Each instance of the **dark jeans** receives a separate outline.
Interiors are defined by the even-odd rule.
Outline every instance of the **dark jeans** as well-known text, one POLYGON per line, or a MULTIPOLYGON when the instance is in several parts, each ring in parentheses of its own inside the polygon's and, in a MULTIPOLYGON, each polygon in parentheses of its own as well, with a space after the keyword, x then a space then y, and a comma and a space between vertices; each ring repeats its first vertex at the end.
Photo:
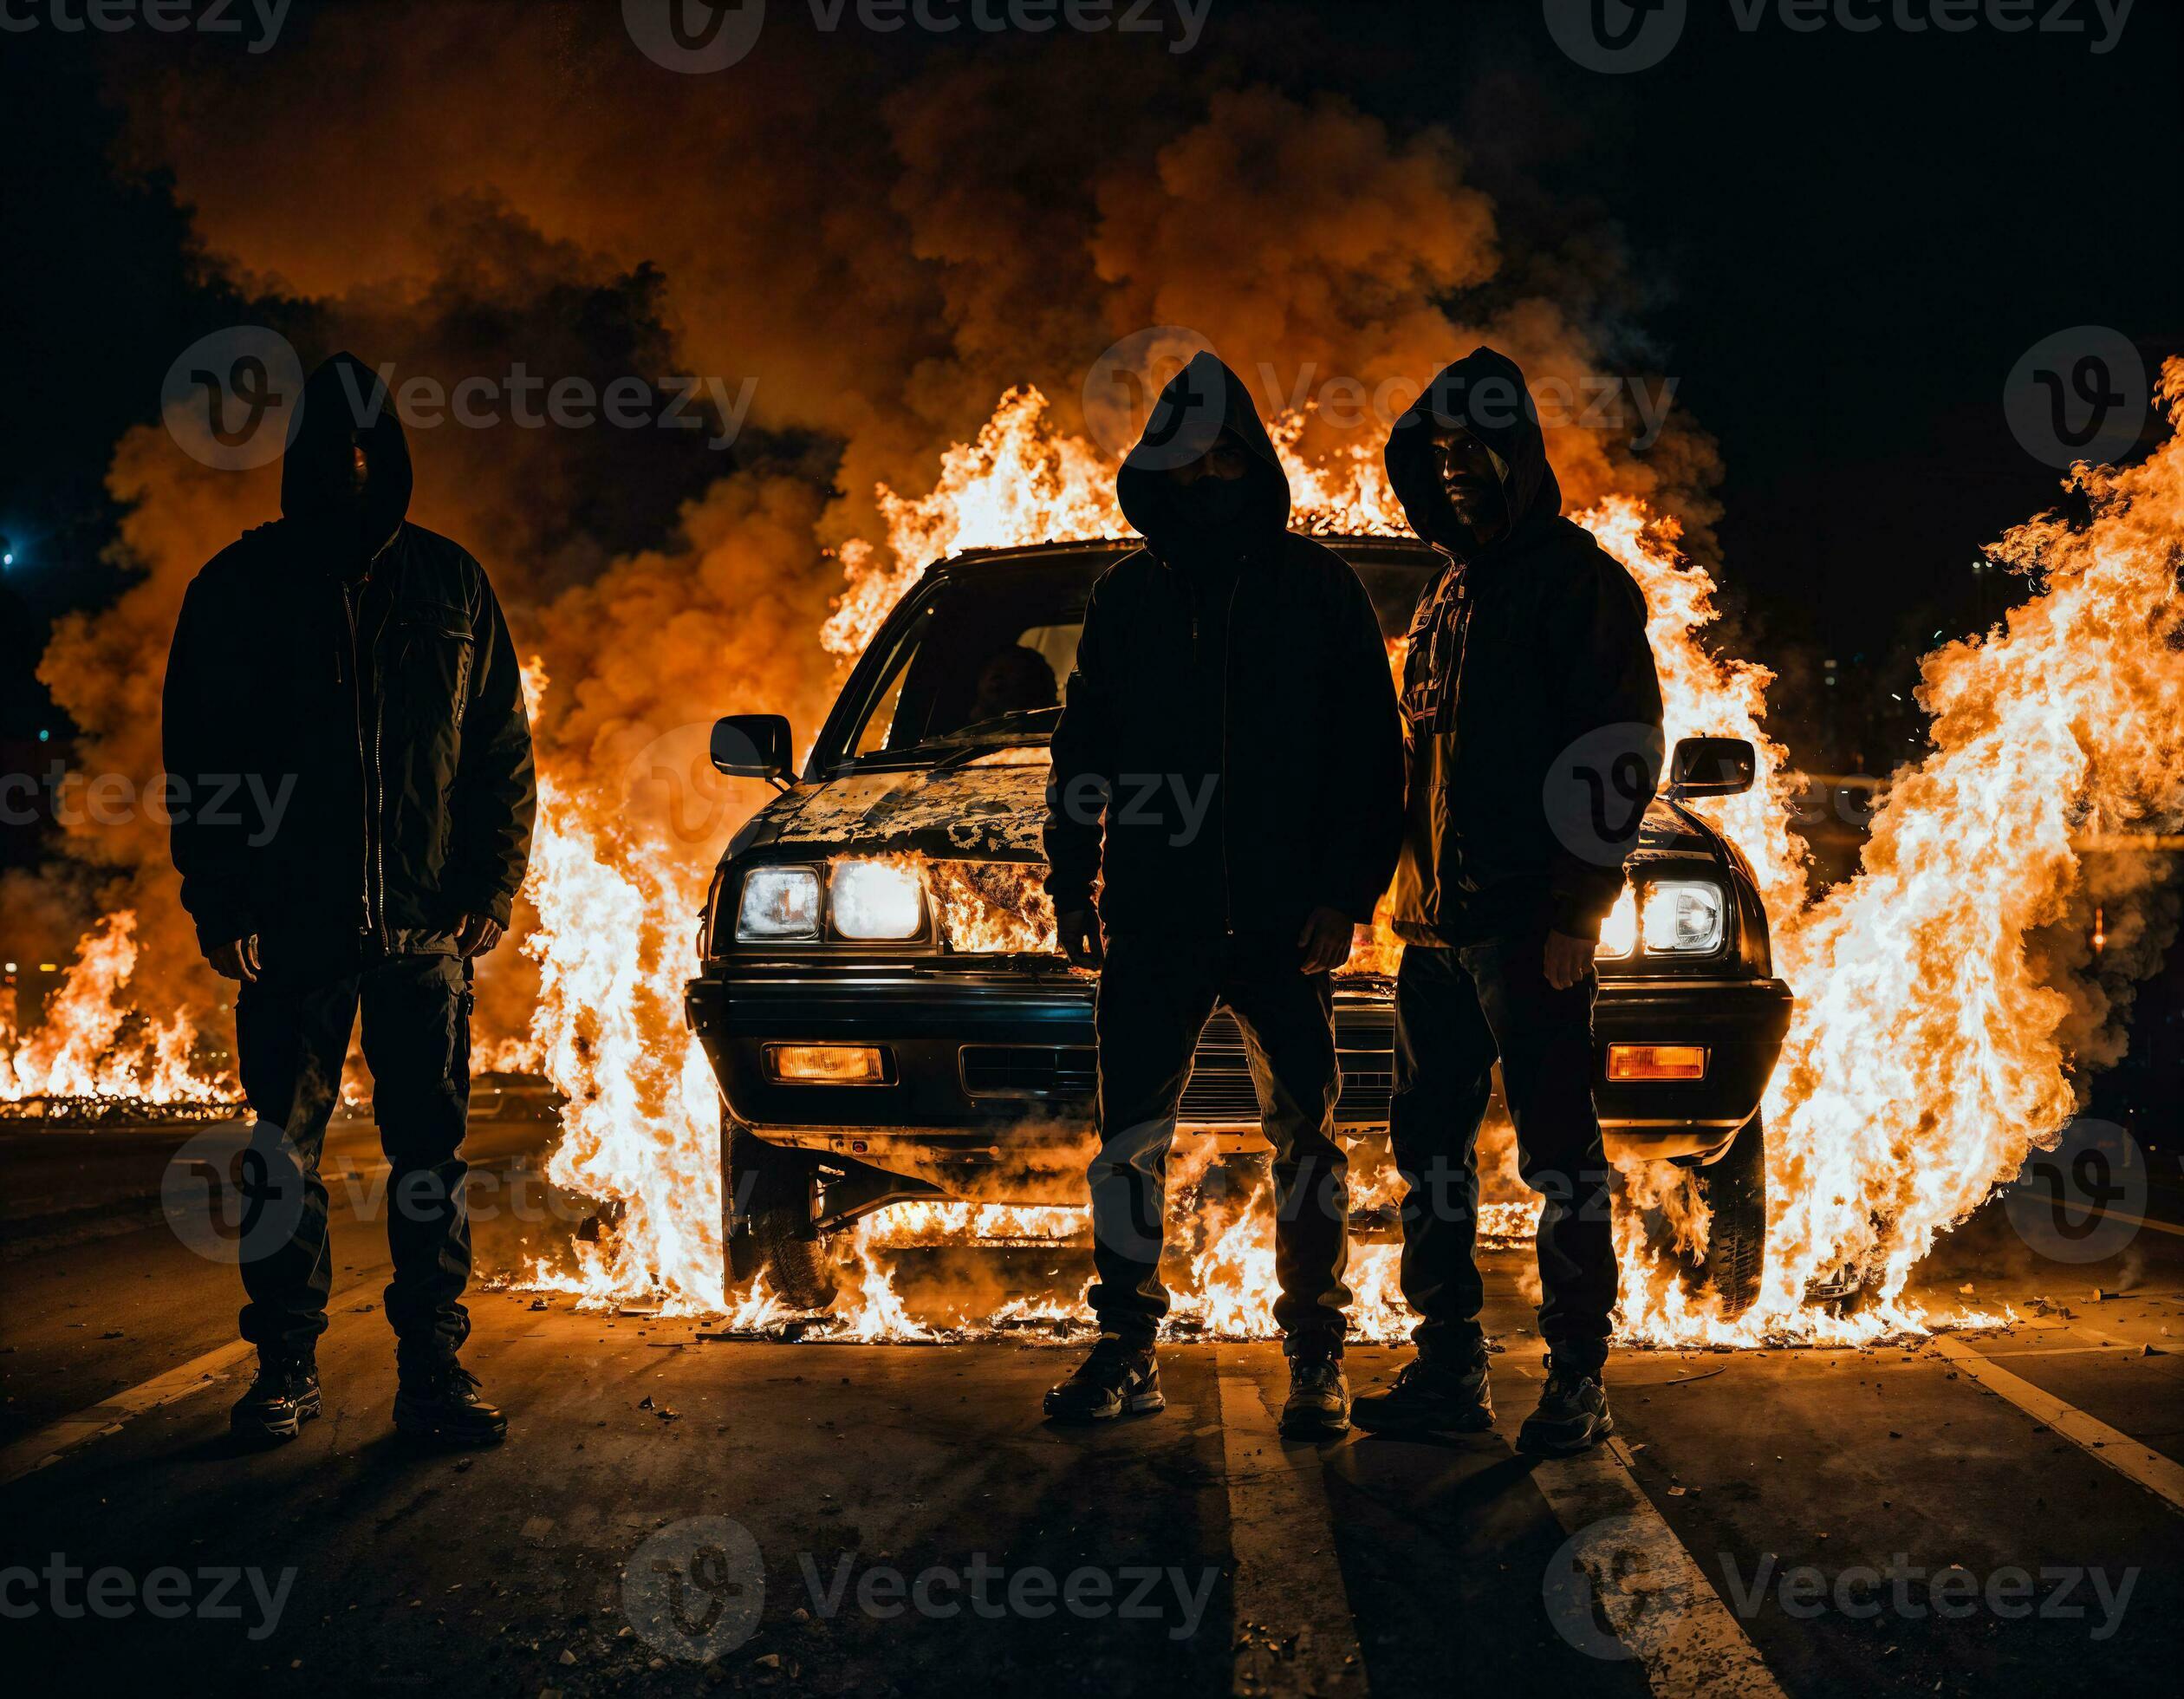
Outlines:
POLYGON ((1334 1109, 1339 1089, 1329 975, 1302 973, 1295 948, 1144 935, 1110 939, 1096 999, 1099 1152, 1089 1168, 1097 1280, 1089 1297, 1102 1329, 1138 1346, 1149 1346, 1170 1303, 1157 1271, 1164 1238, 1166 1165, 1199 1032, 1218 1005, 1230 1008, 1241 1028, 1265 1133, 1272 1147, 1277 1218, 1277 1316, 1291 1351, 1339 1351, 1346 1328, 1347 1155, 1334 1136, 1334 1109))
POLYGON ((1548 985, 1544 973, 1544 932, 1537 931, 1460 948, 1406 947, 1398 979, 1391 1147, 1407 1188, 1401 1280, 1407 1300, 1421 1318, 1413 1336, 1422 1354, 1456 1358, 1478 1348, 1483 1289, 1473 1256, 1479 1192, 1475 1140, 1491 1096, 1491 1070, 1498 1058, 1524 1181, 1545 1198, 1537 1233, 1541 1337, 1563 1360, 1596 1369, 1603 1363, 1618 1285, 1609 1211, 1609 1169, 1592 1093, 1594 978, 1560 992, 1548 985))
POLYGON ((460 1301, 471 1268, 470 1234, 461 1187, 468 1167, 458 1153, 466 1129, 471 995, 465 965, 451 955, 406 955, 378 961, 331 980, 306 983, 268 975, 241 987, 236 1008, 241 1081, 263 1138, 284 1131, 304 1175, 302 1218, 289 1241, 241 1264, 247 1301, 239 1316, 242 1337, 263 1350, 309 1357, 327 1325, 325 1309, 331 1278, 327 1189, 318 1172, 325 1131, 336 1103, 344 1057, 361 1006, 363 1055, 373 1076, 374 1114, 392 1172, 379 1206, 386 1210, 393 1274, 383 1299, 403 1364, 418 1367, 453 1355, 469 1334, 469 1315, 460 1301))

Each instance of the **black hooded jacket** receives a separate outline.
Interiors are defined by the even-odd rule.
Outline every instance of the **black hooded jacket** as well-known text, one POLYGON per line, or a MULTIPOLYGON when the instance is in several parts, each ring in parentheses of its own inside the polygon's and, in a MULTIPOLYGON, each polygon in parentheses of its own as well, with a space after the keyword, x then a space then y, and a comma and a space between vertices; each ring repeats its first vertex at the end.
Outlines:
POLYGON ((1391 485, 1414 531, 1453 558, 1424 590, 1410 629, 1402 703, 1410 773, 1403 844, 1394 886, 1393 925, 1409 942, 1460 944, 1549 925, 1569 936, 1594 939, 1622 886, 1622 865, 1642 823, 1643 801, 1620 795, 1603 834, 1557 834, 1548 814, 1550 773, 1570 751, 1596 765, 1601 742, 1645 747, 1647 797, 1659 778, 1662 711, 1641 593, 1626 571, 1581 527, 1561 517, 1561 495, 1520 368, 1501 354, 1483 347, 1446 368, 1396 424, 1385 452, 1391 485), (1472 559, 1431 461, 1430 443, 1435 420, 1466 426, 1498 457, 1511 529, 1472 559))
POLYGON ((1318 906, 1367 921, 1393 869, 1401 822, 1401 748, 1386 651, 1372 604, 1354 571, 1331 550, 1286 531, 1290 497, 1285 475, 1243 385, 1216 357, 1201 352, 1165 389, 1140 444, 1117 475, 1118 502, 1147 544, 1117 563, 1094 586, 1053 748, 1045 836, 1050 894, 1061 914, 1090 907, 1095 876, 1102 882, 1099 911, 1112 932, 1248 935, 1288 945, 1318 906), (1203 452, 1225 428, 1246 452, 1247 476, 1217 495, 1236 510, 1222 537, 1204 537, 1190 523, 1167 469, 1203 452))
POLYGON ((413 477, 403 428, 377 375, 344 353, 313 373, 290 426, 282 477, 282 520, 250 531, 203 568, 187 591, 171 650, 164 690, 164 765, 179 785, 171 840, 184 902, 207 950, 257 933, 268 970, 326 971, 379 954, 452 952, 454 928, 471 913, 506 924, 526 866, 536 800, 530 739, 516 652, 500 608, 478 561, 452 541, 406 521, 413 477), (370 470, 360 506, 341 498, 353 440, 364 447, 370 470))

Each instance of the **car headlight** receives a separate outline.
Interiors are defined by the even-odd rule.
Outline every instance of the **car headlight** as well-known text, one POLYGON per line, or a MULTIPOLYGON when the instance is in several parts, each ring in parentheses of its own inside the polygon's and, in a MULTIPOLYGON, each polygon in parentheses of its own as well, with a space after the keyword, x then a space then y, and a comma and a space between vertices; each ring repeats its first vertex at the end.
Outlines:
POLYGON ((817 938, 820 881, 813 869, 795 867, 757 867, 744 875, 735 933, 738 941, 766 941, 817 938))
POLYGON ((1724 938, 1726 894, 1721 886, 1706 881, 1663 881, 1648 884, 1643 911, 1642 939, 1648 954, 1703 954, 1719 948, 1724 938))
POLYGON ((834 932, 844 939, 864 941, 902 940, 915 936, 923 928, 924 912, 922 883, 915 866, 894 861, 846 859, 835 863, 830 881, 829 906, 834 932))
POLYGON ((1635 893, 1627 884, 1602 924, 1596 953, 1596 959, 1615 960, 1628 957, 1635 947, 1639 920, 1635 893))

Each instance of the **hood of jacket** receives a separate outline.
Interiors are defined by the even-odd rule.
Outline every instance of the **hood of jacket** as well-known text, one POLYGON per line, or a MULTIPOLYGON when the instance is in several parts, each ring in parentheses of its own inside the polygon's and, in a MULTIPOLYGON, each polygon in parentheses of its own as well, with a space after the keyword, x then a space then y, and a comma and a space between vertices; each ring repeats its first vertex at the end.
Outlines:
POLYGON ((387 388, 376 373, 351 354, 342 351, 326 360, 309 375, 289 424, 282 470, 281 505, 283 517, 338 544, 343 564, 368 561, 386 547, 404 522, 413 493, 413 470, 406 435, 387 388), (360 511, 348 486, 350 465, 347 450, 353 434, 365 448, 369 469, 360 511))
POLYGON ((1225 429, 1244 447, 1249 465, 1244 526, 1246 544, 1264 544, 1286 530, 1291 499, 1290 484, 1245 385, 1216 355, 1202 350, 1164 387, 1147 421, 1146 430, 1116 475, 1117 500, 1125 516, 1159 554, 1175 548, 1189 529, 1180 508, 1183 491, 1168 473, 1206 452, 1225 429))
POLYGON ((1506 548, 1512 538, 1561 512, 1561 490, 1547 459, 1542 431, 1520 368, 1505 355, 1484 345, 1444 368, 1396 422, 1384 453, 1390 484, 1413 530, 1420 538, 1462 556, 1462 543, 1432 462, 1431 440, 1434 426, 1466 428, 1498 457, 1511 530, 1485 552, 1490 555, 1506 548))

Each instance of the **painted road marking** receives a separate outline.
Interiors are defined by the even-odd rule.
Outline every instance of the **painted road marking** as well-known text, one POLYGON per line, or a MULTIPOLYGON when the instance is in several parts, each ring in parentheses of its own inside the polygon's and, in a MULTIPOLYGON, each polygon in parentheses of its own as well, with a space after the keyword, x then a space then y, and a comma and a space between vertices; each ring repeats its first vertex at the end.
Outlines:
POLYGON ((130 1419, 214 1384, 232 1365, 253 1354, 256 1347, 238 1340, 212 1351, 125 1391, 107 1401, 49 1424, 0 1450, 0 1485, 42 1469, 82 1444, 119 1430, 130 1419))
POLYGON ((2181 1510, 2184 1510, 2184 1466, 2013 1374, 1953 1336, 1940 1334, 1929 1340, 1933 1349, 1953 1363, 1978 1383, 2012 1403, 2096 1458, 2181 1510))
MULTIPOLYGON (((1544 1589, 1558 1631, 1573 1644, 1603 1657, 1617 1656, 1616 1644, 1641 1664, 1652 1693, 1671 1699, 1687 1695, 1743 1696, 1745 1699, 1781 1699, 1782 1689, 1705 1574, 1641 1487, 1632 1470, 1632 1457, 1620 1439, 1614 1439, 1576 1457, 1537 1461, 1530 1475, 1570 1540, 1556 1560, 1571 1565, 1564 1575, 1549 1574, 1544 1589), (1609 1642, 1593 1625, 1591 1605, 1595 1598, 1616 1638, 1609 1642)), ((1500 1431, 1512 1443, 1518 1424, 1504 1402, 1500 1431)))
POLYGON ((1366 1695, 1368 1686, 1336 1552, 1335 1529, 1316 1446, 1284 1440, 1242 1350, 1224 1344, 1216 1352, 1234 1575, 1233 1612, 1238 1640, 1232 1691, 1238 1695, 1366 1695))
MULTIPOLYGON (((205 1353, 97 1404, 56 1421, 0 1449, 0 1485, 5 1485, 47 1467, 81 1445, 119 1431, 129 1420, 218 1383, 234 1366, 255 1355, 255 1346, 239 1339, 205 1353)), ((328 1295, 328 1312, 342 1299, 377 1282, 359 1282, 328 1295)))

